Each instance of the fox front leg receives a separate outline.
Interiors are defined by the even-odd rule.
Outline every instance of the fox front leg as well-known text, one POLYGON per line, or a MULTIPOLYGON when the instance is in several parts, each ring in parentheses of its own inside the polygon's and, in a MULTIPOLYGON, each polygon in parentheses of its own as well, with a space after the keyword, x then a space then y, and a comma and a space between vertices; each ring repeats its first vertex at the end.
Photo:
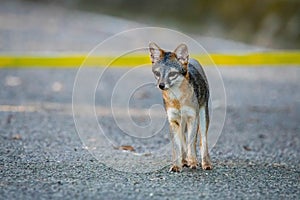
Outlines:
POLYGON ((182 144, 182 135, 181 128, 179 123, 175 121, 170 121, 170 130, 172 141, 172 163, 173 163, 169 171, 172 172, 181 172, 183 163, 182 162, 183 159, 182 154, 183 147, 182 144))
POLYGON ((196 151, 196 145, 198 128, 199 120, 197 117, 189 117, 187 121, 187 160, 187 164, 190 168, 195 169, 196 169, 197 165, 198 165, 196 151))

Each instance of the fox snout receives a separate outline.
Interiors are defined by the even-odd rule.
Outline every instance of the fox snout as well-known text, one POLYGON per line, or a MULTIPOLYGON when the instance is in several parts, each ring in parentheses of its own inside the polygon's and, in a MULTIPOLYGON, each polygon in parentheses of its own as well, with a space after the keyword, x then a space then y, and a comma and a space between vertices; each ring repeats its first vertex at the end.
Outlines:
POLYGON ((166 90, 170 88, 170 83, 164 78, 159 78, 157 81, 157 87, 161 90, 166 90))
POLYGON ((161 83, 158 84, 158 87, 162 90, 166 89, 165 88, 165 84, 161 82, 161 83))

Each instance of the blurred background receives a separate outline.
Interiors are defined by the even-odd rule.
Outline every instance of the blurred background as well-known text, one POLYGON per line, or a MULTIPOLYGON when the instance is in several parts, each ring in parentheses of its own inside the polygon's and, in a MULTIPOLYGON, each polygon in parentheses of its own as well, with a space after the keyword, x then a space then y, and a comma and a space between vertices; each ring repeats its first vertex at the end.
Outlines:
POLYGON ((149 25, 159 26, 176 29, 184 32, 199 35, 222 38, 237 41, 269 48, 286 49, 299 49, 300 45, 300 0, 200 0, 167 0, 163 1, 155 0, 148 1, 132 0, 67 0, 63 1, 57 0, 25 0, 23 1, 37 2, 49 5, 49 4, 74 9, 120 17, 149 25))

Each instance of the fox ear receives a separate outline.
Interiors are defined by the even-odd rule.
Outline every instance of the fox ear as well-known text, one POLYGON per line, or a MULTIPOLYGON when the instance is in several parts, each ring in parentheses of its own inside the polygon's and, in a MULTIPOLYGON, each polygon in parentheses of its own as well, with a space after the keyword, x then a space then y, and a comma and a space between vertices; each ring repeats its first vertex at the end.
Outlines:
POLYGON ((188 49, 186 45, 185 44, 181 44, 174 50, 174 54, 175 53, 178 60, 180 62, 184 65, 186 65, 188 63, 189 57, 188 49))
POLYGON ((152 63, 156 63, 157 62, 163 57, 164 53, 164 52, 158 45, 153 42, 150 42, 149 45, 149 49, 152 63))

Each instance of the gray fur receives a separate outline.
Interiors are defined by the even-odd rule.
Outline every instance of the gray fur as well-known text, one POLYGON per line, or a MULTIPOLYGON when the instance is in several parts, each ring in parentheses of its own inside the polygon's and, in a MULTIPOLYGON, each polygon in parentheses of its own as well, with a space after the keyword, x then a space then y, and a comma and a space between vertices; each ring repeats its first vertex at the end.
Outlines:
POLYGON ((189 80, 190 84, 193 86, 196 97, 197 97, 199 106, 202 106, 206 104, 208 105, 209 95, 209 89, 208 82, 206 76, 202 67, 198 61, 194 59, 190 59, 189 62, 188 68, 189 80))

